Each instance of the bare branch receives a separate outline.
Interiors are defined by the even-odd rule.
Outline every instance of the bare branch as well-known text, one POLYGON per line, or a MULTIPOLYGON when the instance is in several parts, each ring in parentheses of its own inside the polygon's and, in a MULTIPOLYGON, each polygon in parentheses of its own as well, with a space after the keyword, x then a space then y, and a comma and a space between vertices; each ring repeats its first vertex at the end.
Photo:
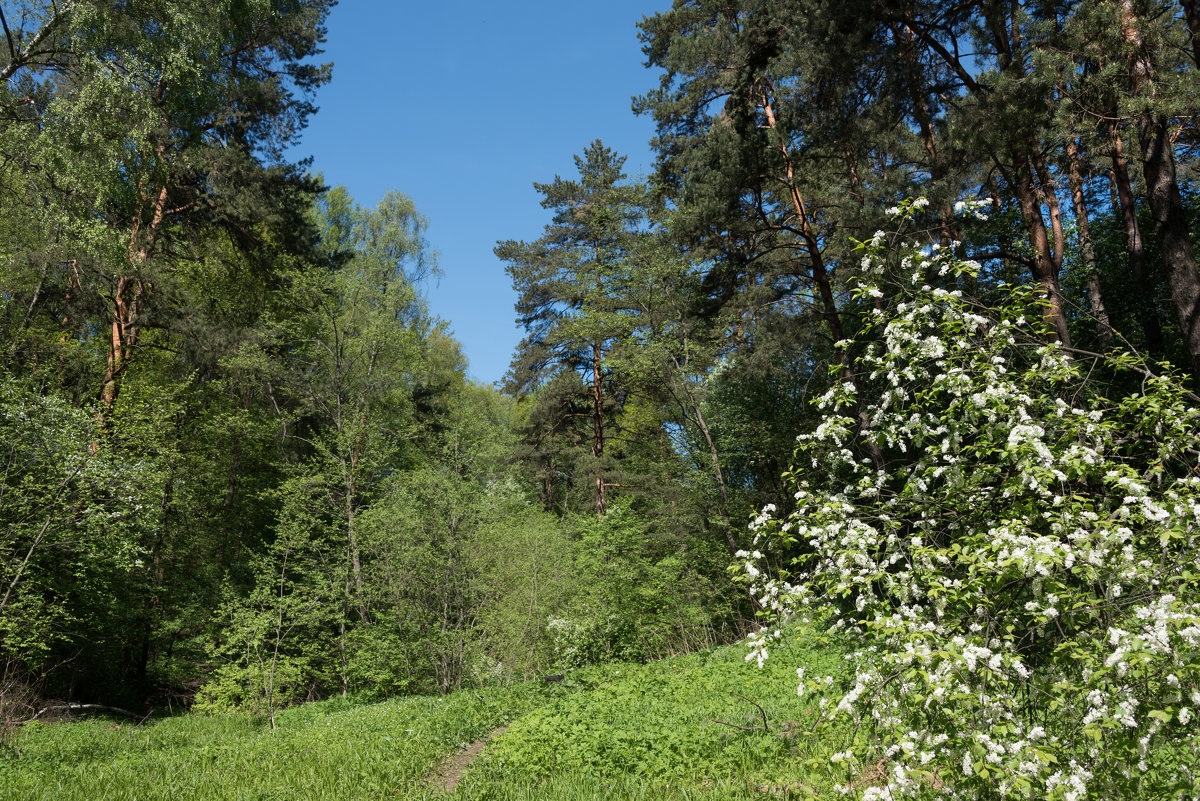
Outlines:
POLYGON ((10 53, 10 61, 15 62, 18 58, 13 37, 4 15, 3 8, 0 6, 0 25, 2 25, 7 41, 10 53))

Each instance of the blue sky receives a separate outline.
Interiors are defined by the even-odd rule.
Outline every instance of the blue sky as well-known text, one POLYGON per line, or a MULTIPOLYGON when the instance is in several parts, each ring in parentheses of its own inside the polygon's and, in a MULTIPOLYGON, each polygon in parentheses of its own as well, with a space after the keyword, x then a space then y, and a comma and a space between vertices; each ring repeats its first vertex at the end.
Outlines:
POLYGON ((391 188, 409 195, 429 221, 428 236, 445 274, 438 285, 426 288, 432 312, 449 322, 470 361, 470 375, 488 384, 501 379, 522 333, 515 324, 514 295, 502 263, 491 253, 497 239, 535 240, 550 219, 531 183, 576 175, 572 158, 596 137, 628 157, 625 170, 632 175, 650 172, 654 161, 647 144, 654 131, 650 120, 630 112, 631 97, 656 86, 658 72, 645 69, 635 24, 644 16, 669 7, 669 0, 629 0, 496 3, 468 0, 410 4, 375 0, 344 0, 331 12, 325 59, 334 61, 333 80, 316 96, 320 108, 291 157, 311 156, 329 185, 345 185, 360 205, 372 206, 391 188))

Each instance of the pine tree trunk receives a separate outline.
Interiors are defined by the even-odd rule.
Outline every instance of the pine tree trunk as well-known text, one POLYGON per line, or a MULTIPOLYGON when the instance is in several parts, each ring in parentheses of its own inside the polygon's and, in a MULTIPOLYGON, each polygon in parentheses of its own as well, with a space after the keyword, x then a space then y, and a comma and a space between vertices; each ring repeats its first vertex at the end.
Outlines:
POLYGON ((600 343, 594 342, 592 346, 593 384, 592 388, 593 410, 593 452, 595 476, 595 494, 596 508, 598 516, 603 516, 606 512, 605 488, 601 460, 603 453, 603 430, 601 385, 602 353, 600 343))
MULTIPOLYGON (((1148 205, 1155 222, 1155 231, 1190 368, 1194 377, 1200 381, 1200 272, 1190 239, 1190 233, 1177 180, 1172 142, 1169 136, 1167 118, 1150 106, 1138 118, 1137 125, 1148 205)), ((1122 26, 1126 41, 1135 48, 1129 71, 1133 92, 1150 105, 1155 97, 1154 66, 1145 53, 1132 0, 1122 0, 1122 26)))
MULTIPOLYGON (((137 344, 140 327, 137 323, 140 302, 150 286, 141 276, 127 274, 118 278, 113 297, 114 304, 107 363, 101 393, 102 408, 111 408, 119 395, 120 383, 137 344)), ((129 263, 136 271, 148 261, 165 215, 168 193, 164 184, 153 198, 150 219, 143 232, 143 218, 141 210, 133 217, 129 244, 129 263)), ((158 145, 155 153, 161 158, 165 153, 165 145, 158 145)), ((144 201, 148 197, 143 183, 139 193, 144 201)))
POLYGON ((1068 141, 1066 151, 1068 159, 1068 179, 1073 205, 1080 251, 1087 277, 1086 284, 1089 306, 1097 327, 1097 335, 1102 351, 1109 351, 1113 345, 1112 330, 1102 295, 1093 243, 1090 234, 1090 225, 1084 189, 1083 172, 1078 142, 1073 138, 1068 141))
MULTIPOLYGON (((784 182, 788 189, 794 212, 800 226, 800 232, 809 256, 811 276, 816 289, 832 340, 837 344, 846 338, 822 252, 820 241, 813 229, 802 194, 795 180, 795 170, 789 149, 781 143, 780 150, 784 160, 784 182)), ((882 449, 866 435, 869 421, 865 412, 860 412, 860 441, 878 471, 885 469, 886 464, 882 449)), ((843 379, 853 385, 857 385, 850 363, 850 355, 848 349, 842 348, 837 351, 843 379)), ((765 113, 770 129, 778 124, 771 100, 764 94, 760 101, 760 106, 765 113)))
MULTIPOLYGON (((782 143, 779 148, 784 160, 784 183, 787 187, 795 216, 809 256, 811 276, 819 297, 823 314, 826 319, 832 337, 835 342, 844 339, 844 334, 818 238, 813 231, 805 203, 799 188, 795 182, 794 166, 788 147, 782 143)), ((768 128, 774 128, 776 124, 776 116, 770 99, 764 95, 760 100, 760 106, 766 115, 768 128)))
POLYGON ((1188 25, 1191 36, 1191 45, 1193 53, 1193 59, 1198 68, 1200 65, 1200 3, 1195 0, 1181 0, 1181 4, 1185 12, 1185 18, 1188 25))
POLYGON ((1037 153, 1037 143, 1030 141, 1030 152, 1033 156, 1032 161, 1037 176, 1040 189, 1039 203, 1045 205, 1049 213, 1050 227, 1052 238, 1052 248, 1051 261, 1054 274, 1056 278, 1060 275, 1066 246, 1066 239, 1062 221, 1062 215, 1057 192, 1057 183, 1044 161, 1037 153))
POLYGON ((1119 133, 1114 126, 1111 133, 1112 148, 1111 153, 1112 169, 1110 176, 1119 207, 1125 233, 1126 250, 1136 303, 1136 313, 1144 334, 1148 353, 1153 359, 1161 359, 1164 354, 1163 334, 1157 308, 1150 291, 1144 245, 1141 235, 1123 143, 1119 133))
POLYGON ((1200 382, 1200 272, 1190 239, 1190 234, 1176 177, 1172 148, 1165 119, 1155 114, 1146 114, 1139 122, 1139 134, 1143 150, 1143 171, 1147 188, 1147 200, 1155 222, 1155 231, 1190 368, 1194 377, 1200 382))
POLYGON ((1050 241, 1042 214, 1041 203, 1032 179, 1029 153, 1019 152, 1013 156, 1014 187, 1034 253, 1033 277, 1046 301, 1043 311, 1043 321, 1064 347, 1070 347, 1071 342, 1064 311, 1059 281, 1058 256, 1051 251, 1050 241))
MULTIPOLYGON (((1059 281, 1059 272, 1062 260, 1062 240, 1061 219, 1057 217, 1057 199, 1047 174, 1041 177, 1043 193, 1050 209, 1055 247, 1053 251, 1042 210, 1043 198, 1034 182, 1033 169, 1041 162, 1037 136, 1030 130, 1010 144, 1009 157, 1011 172, 1007 177, 1017 197, 1034 255, 1031 266, 1034 282, 1045 301, 1043 308, 1043 322, 1062 345, 1069 348, 1071 343, 1059 281)), ((992 40, 1000 72, 1019 82, 1028 79, 1028 65, 1017 57, 1026 47, 1021 26, 1018 22, 1018 3, 985 4, 983 22, 992 40)), ((982 97, 987 95, 978 84, 972 81, 968 86, 972 93, 982 97)))
MULTIPOLYGON (((934 194, 943 196, 946 167, 943 159, 939 157, 933 125, 933 115, 929 101, 929 83, 919 59, 917 36, 909 25, 895 22, 892 26, 893 37, 901 44, 901 59, 905 68, 904 75, 909 90, 912 110, 920 131, 928 165, 931 186, 934 194)), ((954 228, 954 211, 948 201, 943 202, 939 201, 938 211, 939 219, 939 242, 944 247, 950 247, 957 237, 954 228)))
POLYGON ((137 324, 139 304, 146 286, 140 278, 126 275, 118 278, 113 297, 114 306, 111 323, 107 363, 101 391, 101 400, 104 407, 111 408, 118 396, 121 380, 127 368, 137 343, 140 328, 137 324))

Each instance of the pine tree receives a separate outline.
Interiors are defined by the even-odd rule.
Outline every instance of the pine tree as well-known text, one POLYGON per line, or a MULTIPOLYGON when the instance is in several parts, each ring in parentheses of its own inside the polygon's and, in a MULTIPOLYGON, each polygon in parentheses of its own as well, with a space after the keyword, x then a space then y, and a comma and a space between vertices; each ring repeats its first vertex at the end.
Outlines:
POLYGON ((622 170, 625 159, 596 140, 575 158, 579 180, 567 180, 556 176, 554 182, 534 185, 543 197, 542 206, 555 214, 542 237, 531 243, 511 241, 499 242, 494 252, 505 262, 518 294, 518 321, 529 332, 519 346, 506 380, 507 391, 520 396, 558 375, 573 374, 580 378, 579 391, 588 395, 595 510, 599 516, 606 512, 606 484, 603 464, 607 418, 605 409, 613 378, 605 362, 611 345, 624 328, 619 300, 612 284, 635 242, 645 214, 646 190, 637 183, 628 182, 622 170))
POLYGON ((324 20, 333 0, 281 0, 213 6, 186 2, 112 3, 83 0, 73 3, 23 3, 21 21, 4 19, 8 61, 1 69, 0 105, 14 112, 0 121, 0 143, 12 157, 0 170, 3 191, 29 204, 28 217, 42 220, 16 247, 53 266, 70 265, 59 293, 39 295, 38 303, 66 293, 102 309, 106 359, 97 394, 106 409, 112 408, 132 359, 149 344, 146 333, 164 327, 168 299, 157 300, 183 262, 197 263, 216 238, 225 238, 243 250, 268 249, 304 252, 314 241, 306 216, 318 185, 281 156, 315 110, 309 95, 330 77, 329 67, 312 64, 325 35, 324 20))

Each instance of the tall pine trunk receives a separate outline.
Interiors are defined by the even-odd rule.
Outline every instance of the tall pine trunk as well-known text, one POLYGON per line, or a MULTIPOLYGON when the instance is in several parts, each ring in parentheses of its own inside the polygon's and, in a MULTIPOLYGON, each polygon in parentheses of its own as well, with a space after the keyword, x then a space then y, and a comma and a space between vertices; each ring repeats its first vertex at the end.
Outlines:
MULTIPOLYGON (((119 394, 121 381, 134 352, 140 331, 138 320, 140 305, 151 286, 144 278, 137 274, 148 261, 153 250, 167 209, 168 189, 165 182, 154 192, 148 187, 148 179, 143 178, 138 185, 138 206, 132 219, 128 251, 128 262, 131 269, 117 279, 112 299, 113 305, 107 363, 100 396, 103 409, 111 408, 119 394)), ((164 136, 153 149, 158 163, 165 161, 167 150, 164 136)), ((154 92, 155 99, 160 101, 166 86, 160 81, 154 92)))
POLYGON ((593 453, 595 476, 595 502, 598 516, 603 516, 606 512, 605 486, 601 460, 602 460, 604 443, 603 431, 601 379, 602 367, 602 355, 601 344, 593 341, 592 348, 593 357, 592 361, 593 373, 592 391, 593 411, 593 453))
MULTIPOLYGON (((836 343, 846 338, 819 240, 814 230, 800 188, 796 182, 795 169, 791 153, 786 145, 780 144, 784 167, 784 182, 788 190, 794 213, 800 227, 800 234, 809 256, 811 275, 832 340, 836 343)), ((881 449, 866 433, 869 421, 864 410, 859 413, 860 427, 860 442, 878 470, 883 470, 886 463, 881 449)), ((837 352, 844 381, 857 385, 850 365, 849 349, 841 348, 837 352)), ((760 106, 766 116, 769 127, 774 128, 778 123, 771 99, 764 93, 760 100, 760 106)))
MULTIPOLYGON (((1045 302, 1043 309, 1043 321, 1064 347, 1070 347, 1071 341, 1064 310, 1064 304, 1059 282, 1059 274, 1062 254, 1053 252, 1041 209, 1041 199, 1033 181, 1031 154, 1018 150, 1013 156, 1013 184, 1026 226, 1028 235, 1034 254, 1032 265, 1033 277, 1045 302)), ((1056 229, 1055 236, 1056 242, 1061 240, 1061 235, 1056 229)))
POLYGON ((1113 347, 1112 329, 1102 295, 1095 253, 1090 232, 1089 214, 1084 189, 1083 169, 1079 146, 1076 139, 1070 138, 1067 144, 1066 151, 1068 162, 1068 180, 1076 223, 1076 232, 1086 276, 1086 287, 1090 311, 1096 323, 1098 341, 1102 350, 1107 351, 1113 347))
POLYGON ((1126 249, 1129 270, 1139 323, 1142 327, 1148 353, 1153 359, 1161 359, 1164 354, 1163 334, 1157 308, 1150 290, 1144 244, 1142 238, 1122 138, 1114 125, 1111 131, 1111 159, 1112 169, 1110 176, 1124 228, 1126 249))
POLYGON ((1200 381, 1200 272, 1190 239, 1190 233, 1177 180, 1173 148, 1168 128, 1168 119, 1153 107, 1156 91, 1153 77, 1154 67, 1145 51, 1132 0, 1122 0, 1122 26, 1126 41, 1135 48, 1130 67, 1131 84, 1135 94, 1147 105, 1136 121, 1142 154, 1143 176, 1146 184, 1147 202, 1155 223, 1155 231, 1180 329, 1182 341, 1193 376, 1200 381))
POLYGON ((931 187, 938 201, 937 211, 939 216, 939 242, 944 247, 950 247, 957 237, 955 232, 953 208, 947 198, 944 185, 947 172, 945 160, 939 156, 934 128, 933 111, 930 104, 931 90, 926 72, 919 59, 919 41, 909 24, 892 23, 892 33, 900 49, 904 77, 908 88, 912 113, 917 121, 928 163, 931 187))
POLYGON ((1179 323, 1183 344, 1190 362, 1190 368, 1194 377, 1200 381, 1200 272, 1190 239, 1190 234, 1177 181, 1171 143, 1168 134, 1166 120, 1156 114, 1146 114, 1139 122, 1139 134, 1143 150, 1143 171, 1146 183, 1148 204, 1155 221, 1155 232, 1179 323))
MULTIPOLYGON (((1009 132, 1012 137, 1005 148, 1009 169, 1008 180, 1017 198, 1033 253, 1031 268, 1034 283, 1043 300, 1043 322, 1064 347, 1070 347, 1071 343, 1059 278, 1062 263, 1064 238, 1055 188, 1040 156, 1038 123, 1032 121, 1025 130, 1009 132), (1049 209, 1052 233, 1048 232, 1042 209, 1043 201, 1049 209), (1034 181, 1035 169, 1041 182, 1040 188, 1034 181)), ((1017 56, 1026 48, 1022 28, 1017 21, 1018 4, 987 4, 984 21, 992 39, 1000 73, 1019 85, 1029 79, 1026 62, 1017 56)), ((987 93, 979 84, 972 82, 968 86, 973 94, 986 99, 987 93)))
POLYGON ((1189 28, 1194 62, 1200 68, 1200 2, 1196 0, 1181 0, 1181 4, 1185 12, 1185 18, 1189 28))

